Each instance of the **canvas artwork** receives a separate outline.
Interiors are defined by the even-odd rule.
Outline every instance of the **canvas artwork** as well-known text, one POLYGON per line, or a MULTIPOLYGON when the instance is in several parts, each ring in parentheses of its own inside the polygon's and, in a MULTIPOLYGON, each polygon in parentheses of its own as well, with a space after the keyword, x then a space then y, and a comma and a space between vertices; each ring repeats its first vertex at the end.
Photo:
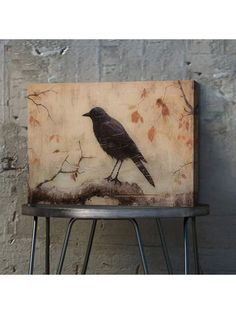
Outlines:
POLYGON ((178 206, 193 206, 196 198, 197 131, 196 120, 196 84, 192 81, 140 81, 136 82, 83 83, 31 84, 28 88, 27 94, 28 106, 28 146, 29 168, 29 203, 70 204, 148 205, 172 207, 178 206))

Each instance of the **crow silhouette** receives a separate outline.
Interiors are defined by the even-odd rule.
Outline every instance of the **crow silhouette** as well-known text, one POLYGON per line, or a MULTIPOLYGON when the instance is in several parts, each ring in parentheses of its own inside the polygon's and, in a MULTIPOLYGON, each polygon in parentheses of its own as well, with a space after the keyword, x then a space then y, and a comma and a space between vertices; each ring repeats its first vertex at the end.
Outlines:
POLYGON ((103 150, 109 155, 116 160, 115 165, 110 175, 106 178, 108 181, 112 181, 121 183, 118 179, 118 175, 122 164, 124 160, 130 158, 145 177, 150 184, 155 187, 154 181, 149 173, 143 164, 143 162, 147 162, 139 150, 134 142, 130 137, 122 125, 118 121, 107 114, 104 109, 99 107, 95 107, 89 112, 82 115, 91 118, 93 123, 93 130, 96 137, 103 150), (113 173, 120 160, 120 164, 117 171, 116 176, 112 178, 113 173))

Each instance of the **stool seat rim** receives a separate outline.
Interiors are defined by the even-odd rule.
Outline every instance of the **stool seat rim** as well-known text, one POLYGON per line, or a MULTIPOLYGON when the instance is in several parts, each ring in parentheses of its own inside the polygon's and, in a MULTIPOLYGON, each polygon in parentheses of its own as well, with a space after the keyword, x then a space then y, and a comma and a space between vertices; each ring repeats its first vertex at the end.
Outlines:
POLYGON ((209 205, 199 205, 192 207, 167 207, 145 206, 129 206, 107 205, 52 205, 40 204, 34 205, 26 204, 22 206, 22 215, 45 217, 69 218, 88 219, 111 219, 144 218, 180 218, 189 217, 204 216, 209 214, 209 205))

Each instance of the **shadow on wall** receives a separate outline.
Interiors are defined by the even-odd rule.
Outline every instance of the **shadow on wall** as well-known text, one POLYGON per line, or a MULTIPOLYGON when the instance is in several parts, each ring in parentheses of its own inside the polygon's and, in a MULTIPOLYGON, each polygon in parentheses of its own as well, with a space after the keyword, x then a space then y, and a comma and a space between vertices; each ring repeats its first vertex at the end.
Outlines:
POLYGON ((236 117, 236 113, 232 111, 232 107, 222 93, 217 89, 210 88, 209 86, 202 84, 200 85, 199 114, 199 137, 200 141, 199 146, 199 203, 208 203, 211 207, 211 215, 223 214, 223 215, 232 211, 235 212, 236 193, 235 192, 236 163, 235 126, 233 122, 236 117))

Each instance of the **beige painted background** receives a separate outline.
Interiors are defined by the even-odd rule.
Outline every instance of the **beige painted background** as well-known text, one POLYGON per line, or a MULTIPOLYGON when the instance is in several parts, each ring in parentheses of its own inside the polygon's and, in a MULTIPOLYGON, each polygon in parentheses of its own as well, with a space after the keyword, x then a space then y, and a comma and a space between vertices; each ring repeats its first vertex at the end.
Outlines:
MULTIPOLYGON (((193 114, 194 106, 194 81, 150 81, 148 82, 98 83, 56 84, 34 84, 29 86, 28 92, 29 158, 29 184, 31 190, 43 189, 47 194, 53 194, 59 203, 61 195, 78 195, 81 191, 81 187, 108 176, 113 168, 115 161, 104 152, 94 136, 91 119, 81 116, 96 106, 102 107, 111 116, 120 122, 141 151, 148 163, 145 164, 155 183, 155 188, 151 186, 132 161, 128 160, 123 163, 119 177, 121 182, 137 183, 147 198, 156 204, 169 206, 180 205, 192 205, 194 188, 193 178, 194 124, 193 114)), ((100 184, 106 184, 102 180, 100 184)), ((111 181, 109 185, 115 185, 111 181)), ((97 198, 94 202, 98 202, 97 198)))

